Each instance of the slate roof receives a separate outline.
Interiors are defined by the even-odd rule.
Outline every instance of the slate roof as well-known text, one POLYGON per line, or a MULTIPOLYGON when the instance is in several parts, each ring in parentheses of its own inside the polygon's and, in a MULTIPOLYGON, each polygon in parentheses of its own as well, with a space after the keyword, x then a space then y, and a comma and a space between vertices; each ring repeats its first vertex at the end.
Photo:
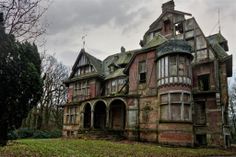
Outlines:
POLYGON ((155 36, 154 35, 153 39, 146 44, 145 45, 143 48, 146 49, 144 48, 148 48, 160 45, 166 41, 168 40, 163 36, 160 34, 159 34, 155 36))
POLYGON ((227 41, 223 36, 221 33, 218 33, 207 37, 207 39, 209 42, 212 48, 220 60, 221 59, 222 59, 228 56, 228 55, 224 49, 220 44, 223 43, 225 43, 227 47, 227 41))

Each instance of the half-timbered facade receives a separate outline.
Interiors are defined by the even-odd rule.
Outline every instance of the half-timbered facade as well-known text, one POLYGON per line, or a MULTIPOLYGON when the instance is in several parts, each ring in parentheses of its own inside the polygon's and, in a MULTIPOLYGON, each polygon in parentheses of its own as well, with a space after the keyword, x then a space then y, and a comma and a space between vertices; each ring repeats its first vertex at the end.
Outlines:
POLYGON ((162 4, 162 12, 158 19, 152 23, 140 42, 141 48, 136 50, 127 51, 122 47, 121 52, 107 57, 106 59, 102 61, 92 56, 82 48, 72 69, 71 75, 65 82, 68 88, 68 100, 64 107, 64 115, 63 136, 76 136, 80 130, 96 129, 107 130, 121 130, 127 138, 136 140, 157 142, 163 144, 192 146, 197 145, 220 146, 229 146, 230 133, 229 133, 227 109, 228 108, 227 77, 232 76, 232 56, 227 54, 228 48, 227 40, 219 33, 206 37, 197 23, 195 19, 191 14, 175 10, 173 1, 162 4))

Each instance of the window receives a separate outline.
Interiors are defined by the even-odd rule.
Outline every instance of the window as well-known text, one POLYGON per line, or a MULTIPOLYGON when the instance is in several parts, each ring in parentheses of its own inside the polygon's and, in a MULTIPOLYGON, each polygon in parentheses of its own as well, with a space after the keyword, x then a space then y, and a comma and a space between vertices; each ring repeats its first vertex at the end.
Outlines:
POLYGON ((116 92, 116 87, 117 83, 116 80, 112 80, 111 85, 111 91, 112 93, 116 92))
POLYGON ((204 75, 198 76, 198 86, 199 90, 203 91, 207 91, 211 89, 210 88, 209 83, 210 85, 209 79, 209 75, 207 74, 208 75, 204 75))
POLYGON ((176 24, 175 25, 175 33, 176 35, 184 33, 183 32, 183 23, 178 23, 176 24))
POLYGON ((139 82, 143 82, 142 83, 146 82, 146 62, 144 61, 140 62, 139 63, 139 82))
POLYGON ((171 24, 170 20, 166 20, 165 22, 164 20, 164 31, 167 35, 168 34, 171 32, 171 24))
POLYGON ((66 118, 66 123, 69 124, 75 124, 76 123, 77 115, 77 107, 71 106, 73 107, 67 107, 66 118))
POLYGON ((205 102, 198 102, 194 104, 195 108, 194 106, 195 110, 195 123, 198 125, 205 125, 206 123, 206 113, 205 102))
POLYGON ((190 94, 186 93, 165 93, 167 94, 163 94, 160 96, 161 104, 160 108, 161 112, 161 120, 182 121, 187 121, 191 120, 191 113, 190 98, 190 94))
POLYGON ((177 59, 176 61, 177 57, 178 56, 170 56, 170 75, 173 76, 177 76, 177 59))
POLYGON ((186 67, 185 58, 183 56, 179 56, 179 76, 185 76, 186 74, 186 67))
POLYGON ((201 146, 202 144, 203 146, 207 145, 207 141, 206 134, 196 134, 196 141, 197 145, 201 146))
POLYGON ((74 85, 73 99, 73 101, 77 101, 79 88, 79 83, 77 82, 75 82, 74 85))

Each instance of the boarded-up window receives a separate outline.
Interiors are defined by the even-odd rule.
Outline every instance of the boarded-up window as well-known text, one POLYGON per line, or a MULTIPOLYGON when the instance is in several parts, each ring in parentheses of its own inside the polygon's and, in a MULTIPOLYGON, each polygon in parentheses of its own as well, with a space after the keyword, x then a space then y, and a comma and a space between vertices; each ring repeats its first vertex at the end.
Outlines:
POLYGON ((146 82, 146 62, 144 61, 140 62, 139 63, 139 82, 146 82))
POLYGON ((199 125, 204 125, 206 122, 206 113, 205 102, 199 102, 194 104, 195 114, 195 123, 199 125))

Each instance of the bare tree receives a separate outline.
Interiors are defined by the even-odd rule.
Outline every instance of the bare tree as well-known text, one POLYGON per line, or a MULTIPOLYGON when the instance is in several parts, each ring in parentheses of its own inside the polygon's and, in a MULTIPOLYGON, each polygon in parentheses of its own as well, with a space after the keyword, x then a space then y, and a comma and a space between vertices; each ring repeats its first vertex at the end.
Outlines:
POLYGON ((233 79, 233 82, 229 90, 229 94, 230 92, 229 97, 229 118, 230 120, 232 133, 235 134, 236 132, 236 79, 235 77, 231 79, 233 79))
POLYGON ((3 12, 4 16, 4 20, 6 29, 6 33, 11 34, 13 34, 17 39, 21 41, 24 40, 33 40, 44 33, 46 32, 45 27, 40 24, 40 20, 41 18, 48 8, 50 0, 0 0, 0 11, 3 12))
POLYGON ((63 83, 63 82, 67 77, 68 79, 69 70, 66 66, 59 62, 57 60, 54 56, 44 54, 42 60, 43 89, 43 93, 41 98, 37 107, 33 109, 26 120, 23 124, 23 127, 27 127, 39 129, 48 129, 52 130, 55 129, 59 129, 62 127, 63 115, 63 111, 61 107, 61 105, 65 104, 66 102, 66 88, 63 83))

